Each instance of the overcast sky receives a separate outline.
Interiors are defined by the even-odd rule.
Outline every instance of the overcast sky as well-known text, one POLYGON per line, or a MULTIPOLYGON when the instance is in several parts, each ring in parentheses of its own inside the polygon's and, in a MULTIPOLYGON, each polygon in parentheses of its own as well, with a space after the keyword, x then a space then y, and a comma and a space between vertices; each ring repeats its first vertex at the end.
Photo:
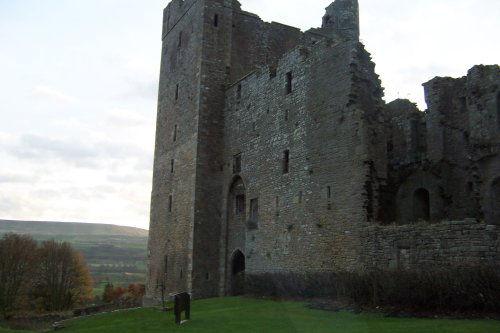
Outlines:
MULTIPOLYGON (((160 57, 162 12, 167 0, 0 0, 0 219, 75 221, 108 223, 148 228, 158 79, 160 57)), ((388 102, 398 97, 409 98, 425 109, 421 84, 435 76, 462 76, 475 64, 494 64, 499 62, 500 0, 360 0, 361 38, 377 65, 376 70, 382 80, 388 102)), ((324 10, 331 0, 240 0, 244 9, 255 13, 267 21, 276 21, 305 29, 320 26, 324 10)))

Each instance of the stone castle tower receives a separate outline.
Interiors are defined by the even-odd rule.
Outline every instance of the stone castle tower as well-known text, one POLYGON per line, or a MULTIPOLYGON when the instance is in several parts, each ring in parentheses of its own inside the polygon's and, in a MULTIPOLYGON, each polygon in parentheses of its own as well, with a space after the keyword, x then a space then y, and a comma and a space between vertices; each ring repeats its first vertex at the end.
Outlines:
MULTIPOLYGON (((412 103, 399 100, 386 105, 382 98, 383 92, 369 55, 359 41, 359 16, 357 0, 338 0, 327 7, 321 28, 304 31, 281 24, 262 22, 257 15, 242 11, 237 0, 172 0, 164 10, 162 58, 160 78, 149 242, 147 295, 158 298, 160 284, 170 293, 187 290, 197 297, 239 293, 252 275, 285 272, 317 272, 361 269, 373 263, 388 266, 423 263, 422 253, 431 256, 444 249, 431 247, 423 252, 410 240, 416 219, 429 221, 424 230, 434 236, 447 231, 447 225, 432 222, 448 218, 460 220, 471 218, 458 225, 471 231, 479 241, 497 242, 488 233, 498 234, 497 228, 476 222, 486 216, 491 223, 499 220, 495 210, 500 204, 498 129, 486 130, 475 125, 492 116, 500 122, 498 86, 499 66, 475 67, 466 79, 436 79, 425 84, 429 106, 428 114, 418 111, 412 103), (460 185, 475 194, 476 202, 467 204, 467 193, 451 199, 457 177, 464 177, 460 185), (477 139, 486 147, 475 158, 489 160, 483 164, 467 160, 468 154, 477 151, 472 144, 477 139), (446 143, 466 136, 470 139, 461 151, 455 151, 446 143), (428 140, 443 140, 442 148, 429 148, 428 140), (399 223, 400 232, 394 232, 388 224, 394 221, 399 223), (442 119, 450 119, 450 127, 442 127, 442 119), (458 112, 464 112, 459 121, 454 118, 458 112)), ((498 250, 492 250, 481 257, 498 262, 498 250)), ((480 257, 479 251, 459 254, 473 261, 480 257)), ((450 254, 455 254, 453 246, 455 239, 448 242, 450 254)))

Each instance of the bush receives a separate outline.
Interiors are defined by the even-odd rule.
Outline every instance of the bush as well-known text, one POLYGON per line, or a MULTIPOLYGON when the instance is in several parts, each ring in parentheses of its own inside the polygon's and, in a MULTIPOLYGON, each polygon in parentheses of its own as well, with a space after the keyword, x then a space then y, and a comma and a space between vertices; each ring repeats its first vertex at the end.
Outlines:
POLYGON ((375 270, 367 272, 311 273, 269 273, 246 275, 246 291, 251 294, 278 297, 296 297, 311 298, 316 297, 348 299, 361 306, 388 306, 403 309, 423 311, 466 312, 500 312, 500 268, 491 266, 436 268, 421 270, 397 270, 387 271, 375 270))
POLYGON ((127 287, 129 288, 118 287, 114 287, 109 282, 105 287, 103 294, 103 301, 109 303, 113 304, 120 307, 129 307, 140 306, 142 302, 142 299, 145 293, 145 286, 142 284, 132 284, 127 287))

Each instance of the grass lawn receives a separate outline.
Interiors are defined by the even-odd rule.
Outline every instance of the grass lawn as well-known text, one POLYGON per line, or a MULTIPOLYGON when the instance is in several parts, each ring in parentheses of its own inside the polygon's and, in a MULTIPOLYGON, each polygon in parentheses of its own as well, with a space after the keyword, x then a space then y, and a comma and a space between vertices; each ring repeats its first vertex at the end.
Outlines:
MULTIPOLYGON (((162 332, 201 332, 205 333, 242 332, 262 333, 271 332, 328 332, 351 333, 473 333, 500 333, 500 321, 488 320, 445 320, 402 318, 386 318, 378 314, 354 314, 346 312, 331 312, 308 309, 303 304, 296 302, 278 302, 237 297, 217 298, 196 301, 192 306, 191 321, 179 326, 174 323, 174 317, 172 312, 162 312, 152 309, 126 310, 119 312, 92 316, 75 319, 66 322, 64 332, 114 333, 162 332)), ((27 333, 33 331, 17 331, 0 328, 0 333, 27 333)))
POLYGON ((64 332, 122 333, 151 332, 202 332, 207 333, 214 332, 255 332, 259 333, 270 332, 331 332, 354 333, 432 333, 500 333, 500 321, 486 320, 447 320, 386 318, 378 314, 362 314, 358 315, 346 312, 330 312, 308 309, 303 304, 296 302, 278 302, 237 297, 227 297, 202 300, 193 302, 191 316, 192 320, 180 326, 175 325, 173 312, 161 312, 151 309, 129 310, 121 312, 89 317, 67 321, 64 332))

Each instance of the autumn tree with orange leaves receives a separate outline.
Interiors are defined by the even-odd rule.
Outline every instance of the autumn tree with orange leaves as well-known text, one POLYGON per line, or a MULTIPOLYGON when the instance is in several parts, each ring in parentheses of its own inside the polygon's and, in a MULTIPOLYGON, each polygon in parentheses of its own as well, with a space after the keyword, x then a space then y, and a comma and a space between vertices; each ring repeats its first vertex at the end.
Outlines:
POLYGON ((67 242, 58 242, 51 240, 42 243, 38 251, 38 272, 34 281, 35 295, 41 299, 42 309, 49 311, 53 311, 70 309, 74 304, 91 298, 93 285, 92 278, 85 261, 80 253, 72 249, 71 245, 67 242))

